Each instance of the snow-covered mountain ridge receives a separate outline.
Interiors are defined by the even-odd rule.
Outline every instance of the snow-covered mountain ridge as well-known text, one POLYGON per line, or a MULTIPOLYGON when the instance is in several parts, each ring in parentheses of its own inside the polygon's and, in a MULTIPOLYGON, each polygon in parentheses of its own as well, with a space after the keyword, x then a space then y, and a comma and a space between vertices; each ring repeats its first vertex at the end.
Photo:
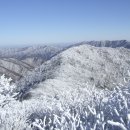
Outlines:
MULTIPOLYGON (((43 63, 42 65, 38 66, 26 74, 24 74, 24 78, 18 81, 16 85, 11 83, 11 79, 6 79, 4 75, 0 79, 0 116, 0 129, 3 130, 7 129, 10 130, 34 130, 53 129, 66 130, 66 129, 73 130, 71 129, 80 130, 98 130, 96 129, 105 130, 117 130, 121 129, 128 130, 130 129, 130 120, 129 116, 130 116, 129 110, 130 106, 129 100, 130 96, 130 86, 125 84, 129 83, 130 75, 130 50, 123 48, 118 48, 96 47, 85 44, 81 45, 77 45, 59 52, 43 63), (103 88, 115 88, 111 91, 103 88), (23 102, 20 102, 14 99, 18 99, 23 102), (123 87, 121 86, 126 85, 123 87)), ((28 66, 25 64, 21 63, 24 68, 28 66)), ((11 57, 10 60, 14 60, 11 57)))
POLYGON ((22 78, 28 71, 32 71, 35 67, 39 66, 43 63, 64 50, 66 50, 69 48, 76 46, 83 45, 88 44, 86 45, 91 45, 97 47, 109 47, 113 48, 122 47, 129 49, 130 49, 130 42, 125 40, 116 40, 114 41, 87 41, 74 44, 68 46, 68 43, 65 47, 65 45, 59 47, 57 46, 37 46, 33 46, 21 48, 12 48, 0 49, 0 75, 4 74, 8 77, 10 77, 14 80, 12 81, 16 81, 22 78), (17 63, 19 64, 16 64, 17 63), (29 67, 26 67, 27 66, 29 67))
POLYGON ((111 41, 109 40, 105 40, 103 41, 85 41, 75 44, 69 46, 69 47, 81 45, 87 44, 92 46, 99 47, 109 47, 114 48, 123 47, 129 49, 130 49, 130 41, 124 40, 115 40, 111 41))
POLYGON ((49 46, 43 45, 45 46, 33 46, 21 48, 8 48, 0 49, 0 57, 3 58, 11 58, 24 59, 28 57, 34 57, 32 56, 39 57, 47 57, 49 52, 50 55, 50 52, 52 56, 53 55, 58 51, 62 50, 63 49, 59 47, 49 46))
POLYGON ((22 93, 26 93, 29 89, 34 87, 35 88, 33 94, 36 95, 45 94, 54 95, 60 92, 64 91, 64 92, 69 90, 67 89, 72 89, 72 90, 85 87, 88 84, 91 88, 94 84, 97 88, 112 88, 115 86, 119 85, 123 85, 129 81, 130 77, 129 71, 130 69, 130 51, 129 49, 121 48, 110 48, 102 47, 102 48, 90 46, 91 45, 81 45, 79 46, 73 47, 68 49, 57 55, 50 60, 44 63, 26 76, 18 82, 17 86, 22 90, 22 93), (39 92, 41 93, 36 93, 39 92))
POLYGON ((33 47, 20 48, 4 49, 0 49, 0 75, 4 74, 8 77, 11 77, 14 81, 18 81, 21 78, 29 71, 31 71, 36 67, 40 65, 44 62, 48 60, 53 56, 55 55, 63 49, 61 48, 49 46, 31 46, 33 47))

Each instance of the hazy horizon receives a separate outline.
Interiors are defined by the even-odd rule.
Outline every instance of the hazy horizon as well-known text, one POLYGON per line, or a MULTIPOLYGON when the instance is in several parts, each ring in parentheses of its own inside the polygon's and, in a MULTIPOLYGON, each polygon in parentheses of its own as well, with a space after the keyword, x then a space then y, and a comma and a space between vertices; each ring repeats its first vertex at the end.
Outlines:
POLYGON ((53 1, 51 0, 47 1, 39 0, 40 1, 32 0, 5 0, 0 2, 0 47, 16 47, 36 45, 38 44, 43 45, 50 45, 55 43, 59 44, 70 43, 75 43, 84 41, 88 41, 97 40, 97 41, 104 40, 120 40, 124 39, 130 41, 130 7, 129 9, 130 1, 128 0, 111 0, 107 1, 101 0, 97 2, 96 0, 81 0, 83 1, 77 0, 57 0, 53 1))

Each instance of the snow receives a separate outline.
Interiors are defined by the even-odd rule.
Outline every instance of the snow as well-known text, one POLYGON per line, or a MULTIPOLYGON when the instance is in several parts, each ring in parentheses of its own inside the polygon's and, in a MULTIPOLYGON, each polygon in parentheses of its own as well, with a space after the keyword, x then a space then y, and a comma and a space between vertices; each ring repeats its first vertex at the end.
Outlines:
POLYGON ((67 129, 72 130, 98 130, 96 129, 105 130, 115 130, 119 128, 126 130, 130 130, 129 114, 130 104, 129 100, 130 96, 130 86, 128 85, 124 87, 119 86, 119 82, 124 85, 129 82, 129 64, 125 61, 129 59, 129 51, 122 52, 122 49, 102 48, 102 49, 86 45, 82 45, 77 47, 71 48, 59 54, 43 64, 42 66, 36 68, 33 72, 28 74, 25 78, 21 80, 16 84, 11 84, 11 80, 6 78, 5 78, 4 74, 0 79, 0 129, 2 130, 6 129, 11 130, 34 130, 39 129, 44 130, 48 129, 65 130, 67 129), (22 101, 16 100, 13 92, 18 89, 25 92, 25 96, 22 101), (96 86, 96 81, 100 81, 100 85, 104 85, 106 82, 108 87, 117 87, 112 91, 106 89, 102 89, 96 86), (128 79, 124 82, 124 77, 128 79), (124 65, 126 68, 123 69, 124 65))
MULTIPOLYGON (((61 97, 55 97, 47 95, 43 95, 38 97, 38 95, 34 98, 29 99, 31 100, 25 100, 22 102, 16 101, 13 97, 12 99, 12 95, 6 95, 4 96, 9 98, 5 98, 4 103, 6 99, 9 101, 5 104, 6 105, 0 106, 1 128, 1 130, 7 129, 10 130, 13 128, 15 130, 34 130, 35 128, 42 129, 40 130, 45 129, 48 127, 53 128, 55 127, 60 130, 66 130, 67 128, 76 130, 78 127, 80 130, 84 130, 86 129, 91 130, 91 129, 95 130, 98 128, 103 129, 101 130, 106 130, 106 124, 111 130, 115 130, 115 128, 120 128, 124 130, 129 130, 129 111, 128 111, 130 106, 129 101, 130 94, 129 90, 129 86, 126 87, 122 88, 119 87, 113 91, 112 92, 107 90, 107 92, 103 91, 98 92, 94 86, 91 90, 88 88, 79 89, 79 92, 75 90, 76 91, 69 92, 71 91, 68 91, 68 95, 66 92, 62 91, 58 93, 61 97), (128 117, 128 119, 126 122, 126 117, 128 117), (66 95, 68 97, 62 97, 66 95), (128 93, 125 95, 126 91, 128 93), (108 120, 105 119, 108 118, 108 120), (106 93, 105 95, 103 94, 106 93), (105 98, 105 103, 104 101, 105 98), (51 123, 53 122, 54 124, 51 123)), ((4 85, 11 86, 10 81, 10 79, 6 79, 3 75, 0 79, 1 86, 4 85)), ((9 87, 13 89, 15 88, 13 87, 9 87)), ((52 84, 55 83, 54 81, 52 84)), ((8 91, 8 86, 7 89, 8 91)))
POLYGON ((110 121, 108 121, 108 123, 114 126, 117 126, 123 130, 127 130, 127 128, 124 128, 126 127, 122 124, 118 122, 110 121))
POLYGON ((62 92, 67 93, 69 93, 73 91, 78 91, 80 87, 81 89, 85 89, 84 88, 91 90, 92 86, 96 86, 97 90, 95 91, 99 91, 103 88, 107 88, 111 89, 114 87, 122 84, 122 86, 126 85, 129 82, 130 78, 129 74, 130 66, 128 62, 128 59, 130 59, 130 51, 126 49, 125 50, 120 48, 115 49, 111 48, 100 48, 94 47, 87 45, 82 45, 76 47, 70 48, 57 55, 50 60, 44 63, 44 64, 37 68, 32 72, 25 76, 26 77, 19 82, 18 81, 18 86, 24 90, 29 91, 32 95, 33 98, 37 97, 38 95, 42 96, 43 95, 49 95, 53 96, 59 94, 63 95, 62 92), (29 84, 29 87, 26 85, 29 84), (33 89, 30 88, 35 88, 33 89))

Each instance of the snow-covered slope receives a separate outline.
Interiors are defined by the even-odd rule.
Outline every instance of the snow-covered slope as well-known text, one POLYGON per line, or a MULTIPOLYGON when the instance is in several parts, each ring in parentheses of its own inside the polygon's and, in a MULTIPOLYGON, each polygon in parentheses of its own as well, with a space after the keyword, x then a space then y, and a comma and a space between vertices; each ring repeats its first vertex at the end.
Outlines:
POLYGON ((56 129, 63 130, 70 129, 70 130, 74 129, 91 130, 89 129, 117 130, 121 129, 128 130, 130 129, 129 116, 129 105, 130 90, 129 86, 120 89, 121 86, 113 90, 115 91, 109 91, 101 88, 110 87, 115 87, 119 84, 124 84, 128 82, 130 78, 130 49, 118 48, 115 49, 102 47, 104 48, 95 47, 87 45, 81 45, 74 47, 70 48, 60 53, 44 63, 33 71, 29 73, 22 79, 17 83, 20 91, 19 91, 18 95, 14 95, 15 84, 10 85, 10 79, 5 79, 3 75, 0 79, 0 83, 1 91, 0 95, 1 99, 0 110, 1 119, 0 128, 3 130, 7 129, 10 130, 20 130, 49 129, 56 129), (24 98, 29 100, 24 100, 20 102, 14 99, 14 97, 20 99, 24 98))
POLYGON ((128 82, 130 78, 130 72, 129 74, 130 66, 130 51, 129 49, 121 48, 108 48, 102 47, 104 48, 95 47, 88 45, 82 45, 74 47, 73 47, 66 50, 54 57, 50 60, 46 62, 42 65, 34 70, 34 71, 30 73, 18 82, 17 86, 19 87, 20 92, 19 97, 23 96, 26 93, 31 89, 29 88, 36 88, 30 91, 36 96, 47 94, 50 95, 56 95, 63 92, 67 93, 67 91, 79 90, 77 89, 81 88, 83 89, 83 88, 87 86, 90 86, 90 90, 93 85, 97 87, 98 88, 112 88, 117 85, 122 84, 124 84, 128 82))
POLYGON ((29 71, 32 71, 35 67, 39 66, 45 62, 46 61, 51 59, 51 58, 64 50, 66 50, 75 46, 84 45, 90 45, 98 47, 109 47, 113 48, 122 47, 129 49, 130 49, 130 42, 129 42, 125 40, 118 40, 114 41, 97 41, 83 42, 72 45, 67 47, 41 46, 34 46, 22 48, 14 48, 0 49, 0 75, 5 74, 6 74, 7 77, 10 77, 15 81, 19 80, 24 75, 29 71))
POLYGON ((12 81, 18 80, 24 76, 22 75, 24 75, 28 72, 33 70, 34 67, 26 63, 16 59, 12 58, 0 58, 0 75, 4 74, 8 77, 10 77, 14 80, 12 81))
POLYGON ((31 47, 19 48, 10 48, 0 49, 0 57, 3 58, 11 58, 24 59, 30 57, 38 57, 47 58, 52 56, 61 50, 63 48, 58 47, 48 46, 29 46, 31 47))
POLYGON ((30 47, 15 49, 17 48, 7 49, 1 49, 0 52, 0 75, 4 74, 9 77, 11 77, 14 81, 18 80, 29 71, 31 71, 36 67, 40 65, 44 62, 48 60, 62 50, 63 49, 49 46, 32 46, 34 47, 30 47))

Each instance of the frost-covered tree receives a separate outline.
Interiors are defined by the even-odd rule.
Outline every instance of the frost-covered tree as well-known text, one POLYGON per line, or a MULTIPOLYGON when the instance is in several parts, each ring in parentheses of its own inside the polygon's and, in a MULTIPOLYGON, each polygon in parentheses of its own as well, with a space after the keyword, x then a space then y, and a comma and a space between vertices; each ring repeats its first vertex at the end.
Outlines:
POLYGON ((112 91, 107 90, 99 91, 94 88, 84 88, 73 91, 68 90, 68 94, 63 92, 62 94, 58 93, 57 95, 48 97, 45 94, 42 98, 29 100, 25 100, 22 102, 17 101, 12 98, 13 93, 16 85, 10 84, 11 80, 7 78, 3 75, 0 79, 0 130, 6 130, 6 129, 10 130, 14 129, 15 130, 130 130, 130 85, 123 87, 117 87, 112 91), (64 98, 65 95, 68 98, 64 98))
POLYGON ((12 99, 13 92, 16 87, 14 84, 11 84, 12 79, 10 78, 6 78, 5 75, 2 75, 0 78, 0 104, 1 106, 7 103, 8 101, 12 99))
POLYGON ((0 78, 0 94, 4 95, 11 94, 16 86, 13 84, 12 85, 10 84, 12 80, 11 78, 5 78, 5 75, 2 75, 0 78))
POLYGON ((67 130, 129 130, 130 128, 130 86, 129 86, 121 88, 119 87, 116 88, 103 98, 97 94, 93 93, 94 95, 89 104, 84 103, 85 101, 80 104, 80 103, 66 107, 68 109, 64 109, 64 106, 60 106, 60 109, 56 109, 50 110, 45 111, 41 109, 41 111, 36 111, 32 114, 30 116, 28 122, 32 122, 31 125, 31 129, 34 130, 46 130, 50 129, 63 130, 69 129, 67 130))

